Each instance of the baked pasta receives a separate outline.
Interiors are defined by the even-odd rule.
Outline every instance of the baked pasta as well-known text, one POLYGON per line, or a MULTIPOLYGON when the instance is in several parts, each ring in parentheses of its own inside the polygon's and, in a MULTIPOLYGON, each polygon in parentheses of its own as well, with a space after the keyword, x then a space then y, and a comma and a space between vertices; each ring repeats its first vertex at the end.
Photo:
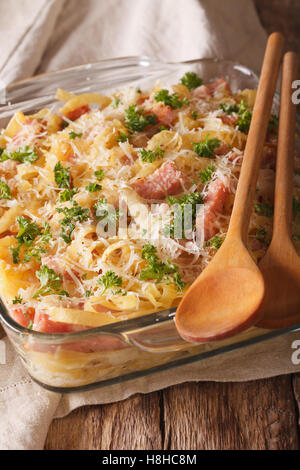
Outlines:
MULTIPOLYGON (((19 110, 1 133, 0 152, 0 277, 1 293, 14 319, 24 327, 47 333, 70 333, 176 306, 189 286, 210 261, 226 236, 249 128, 256 91, 247 89, 233 94, 225 78, 204 85, 197 74, 188 71, 174 86, 164 86, 159 82, 149 91, 132 88, 122 89, 108 96, 93 94, 75 95, 61 89, 57 90, 57 100, 62 103, 57 113, 45 108, 34 115, 26 116, 19 110)), ((249 232, 249 248, 256 261, 263 256, 272 236, 273 195, 278 119, 272 114, 265 144, 249 232)), ((300 159, 296 157, 294 212, 299 213, 300 159)), ((294 240, 299 249, 300 229, 296 216, 294 224, 294 240)), ((81 346, 80 351, 93 351, 100 345, 94 343, 81 346)))

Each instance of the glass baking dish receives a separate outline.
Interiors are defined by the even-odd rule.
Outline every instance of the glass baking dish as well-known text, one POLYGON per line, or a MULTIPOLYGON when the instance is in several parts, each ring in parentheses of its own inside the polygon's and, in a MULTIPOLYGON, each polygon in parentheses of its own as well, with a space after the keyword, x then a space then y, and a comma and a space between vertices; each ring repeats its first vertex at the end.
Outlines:
MULTIPOLYGON (((205 359, 209 357, 260 342, 293 331, 300 330, 300 324, 285 329, 270 331, 253 327, 247 331, 226 340, 205 344, 195 345, 184 341, 177 333, 174 322, 175 309, 166 310, 111 324, 74 333, 58 334, 46 334, 27 329, 17 324, 10 316, 4 301, 0 299, 0 319, 7 334, 32 378, 47 389, 64 393, 92 389, 130 380, 164 370, 205 359)), ((20 109, 25 113, 33 114, 43 107, 55 107, 55 94, 58 87, 75 93, 94 92, 106 92, 129 85, 148 89, 157 79, 161 79, 166 83, 175 83, 188 71, 196 71, 205 81, 226 76, 233 91, 246 88, 257 88, 258 76, 246 67, 233 62, 214 59, 203 59, 180 63, 163 63, 147 57, 130 57, 126 58, 101 61, 39 76, 10 85, 6 90, 6 104, 0 105, 0 127, 4 127, 15 112, 20 109)), ((274 112, 279 110, 279 100, 277 95, 273 103, 274 112)))

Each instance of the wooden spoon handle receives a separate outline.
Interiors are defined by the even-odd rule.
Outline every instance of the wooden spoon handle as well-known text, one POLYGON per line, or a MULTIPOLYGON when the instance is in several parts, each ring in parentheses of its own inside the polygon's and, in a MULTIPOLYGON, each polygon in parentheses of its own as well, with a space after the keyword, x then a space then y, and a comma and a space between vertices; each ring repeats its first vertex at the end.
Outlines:
POLYGON ((286 237, 291 237, 292 211, 294 158, 295 146, 296 118, 296 106, 292 101, 292 95, 293 91, 292 86, 293 81, 296 80, 298 71, 298 58, 295 52, 289 52, 284 55, 281 88, 281 97, 279 127, 278 146, 277 154, 276 171, 275 200, 274 217, 273 240, 280 244, 282 241, 286 241, 286 237))
POLYGON ((228 240, 230 237, 242 239, 243 243, 247 245, 248 230, 255 192, 262 152, 272 105, 273 97, 275 91, 283 49, 284 43, 284 37, 279 33, 273 33, 269 37, 264 57, 260 80, 258 88, 249 132, 245 150, 241 172, 239 180, 232 213, 227 238, 228 240))

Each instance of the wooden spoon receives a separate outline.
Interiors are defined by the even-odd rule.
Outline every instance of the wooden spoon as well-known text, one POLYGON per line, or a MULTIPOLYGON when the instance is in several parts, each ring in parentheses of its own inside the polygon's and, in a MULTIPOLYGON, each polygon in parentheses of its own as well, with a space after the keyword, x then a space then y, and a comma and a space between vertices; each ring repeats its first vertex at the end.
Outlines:
POLYGON ((249 224, 262 152, 267 130, 268 123, 282 55, 284 40, 282 35, 274 32, 268 39, 251 123, 229 228, 225 241, 211 262, 191 286, 179 305, 175 317, 176 325, 179 333, 184 339, 194 342, 206 342, 225 338, 247 328, 258 320, 257 311, 262 301, 264 294, 264 280, 258 268, 246 248, 249 224))
POLYGON ((264 277, 266 285, 265 295, 259 311, 264 316, 258 325, 265 328, 281 328, 290 326, 300 321, 300 259, 293 245, 291 237, 293 185, 293 180, 296 120, 296 107, 291 98, 292 92, 292 82, 297 78, 298 66, 298 60, 295 53, 290 52, 284 55, 281 91, 281 99, 278 147, 276 169, 275 198, 273 235, 271 243, 259 266, 264 277))

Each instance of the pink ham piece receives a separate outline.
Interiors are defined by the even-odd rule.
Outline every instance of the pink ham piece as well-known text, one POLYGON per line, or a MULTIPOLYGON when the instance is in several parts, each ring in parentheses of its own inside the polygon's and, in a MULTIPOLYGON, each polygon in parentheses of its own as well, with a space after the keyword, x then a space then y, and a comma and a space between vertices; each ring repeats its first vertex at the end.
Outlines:
POLYGON ((219 116, 223 123, 228 125, 235 126, 238 120, 238 118, 231 115, 224 114, 224 115, 219 116))
POLYGON ((197 98, 205 98, 209 96, 214 96, 216 92, 225 92, 228 94, 232 94, 230 87, 226 79, 224 78, 220 78, 220 79, 210 84, 206 85, 202 85, 196 88, 192 93, 193 96, 197 98))
POLYGON ((152 108, 153 113, 157 116, 158 123, 165 126, 169 126, 173 123, 177 116, 177 113, 168 105, 164 105, 161 103, 155 103, 152 108))
POLYGON ((230 151, 230 147, 224 142, 222 142, 219 147, 215 148, 215 155, 221 156, 225 155, 230 151))
MULTIPOLYGON (((117 338, 109 336, 95 336, 75 341, 57 344, 46 343, 30 338, 25 348, 39 352, 52 353, 59 349, 84 353, 89 353, 123 349, 129 347, 117 338)), ((12 309, 11 314, 16 321, 23 326, 29 327, 30 322, 34 320, 33 325, 33 329, 36 331, 49 334, 61 334, 72 333, 91 329, 92 328, 80 325, 75 325, 59 322, 53 322, 47 314, 40 312, 34 312, 34 308, 27 309, 26 315, 25 317, 22 308, 12 309)))
POLYGON ((202 233, 202 223, 204 226, 204 237, 205 241, 210 239, 219 231, 215 224, 215 220, 218 213, 222 213, 224 207, 225 201, 229 191, 227 185, 224 184, 224 181, 219 178, 210 183, 208 188, 208 192, 204 202, 203 210, 200 210, 197 216, 196 223, 196 227, 198 232, 202 233))
POLYGON ((178 170, 176 166, 173 162, 167 161, 158 169, 152 174, 144 178, 142 178, 132 183, 132 187, 139 195, 145 199, 162 199, 167 196, 177 194, 183 190, 183 185, 186 180, 185 174, 178 170))

